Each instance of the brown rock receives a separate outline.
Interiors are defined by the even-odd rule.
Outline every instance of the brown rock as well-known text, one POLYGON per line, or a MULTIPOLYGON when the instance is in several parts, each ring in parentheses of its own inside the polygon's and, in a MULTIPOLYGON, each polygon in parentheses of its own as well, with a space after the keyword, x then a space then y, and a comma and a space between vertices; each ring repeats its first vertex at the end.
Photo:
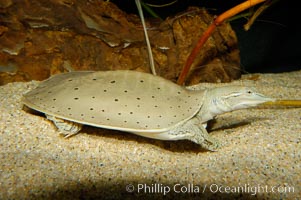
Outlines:
MULTIPOLYGON (((140 19, 134 15, 129 15, 120 10, 112 3, 99 0, 90 1, 80 0, 55 0, 51 1, 41 0, 26 1, 22 0, 7 0, 0 4, 1 23, 0 30, 0 85, 14 81, 43 80, 54 74, 68 71, 72 69, 77 70, 109 70, 126 69, 150 72, 148 56, 140 19)), ((159 76, 175 81, 185 63, 188 56, 196 42, 213 19, 205 9, 191 8, 185 12, 174 17, 170 17, 158 25, 153 25, 149 22, 147 23, 157 72, 159 76)), ((202 82, 227 82, 240 77, 240 62, 236 36, 229 24, 224 23, 217 29, 207 42, 194 63, 187 84, 202 82)))

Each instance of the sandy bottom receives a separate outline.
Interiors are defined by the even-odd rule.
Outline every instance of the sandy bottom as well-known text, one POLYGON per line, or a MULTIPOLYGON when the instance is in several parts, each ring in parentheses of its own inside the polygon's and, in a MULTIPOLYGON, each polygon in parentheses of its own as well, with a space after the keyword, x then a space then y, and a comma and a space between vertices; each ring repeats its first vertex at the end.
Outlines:
MULTIPOLYGON (((301 108, 260 108, 237 111, 219 116, 212 125, 211 135, 220 141, 221 146, 218 152, 212 152, 204 151, 192 142, 186 141, 167 142, 149 139, 138 136, 132 134, 89 127, 85 127, 80 135, 67 139, 61 137, 51 122, 46 120, 44 116, 23 111, 20 101, 22 95, 35 87, 39 83, 35 81, 27 83, 13 83, 0 87, 0 186, 0 199, 117 199, 121 197, 129 199, 139 196, 149 199, 153 198, 176 199, 213 199, 217 198, 230 199, 301 199, 301 108)), ((277 74, 262 74, 243 76, 242 80, 231 83, 258 87, 258 91, 268 96, 281 99, 301 99, 301 71, 277 74)))

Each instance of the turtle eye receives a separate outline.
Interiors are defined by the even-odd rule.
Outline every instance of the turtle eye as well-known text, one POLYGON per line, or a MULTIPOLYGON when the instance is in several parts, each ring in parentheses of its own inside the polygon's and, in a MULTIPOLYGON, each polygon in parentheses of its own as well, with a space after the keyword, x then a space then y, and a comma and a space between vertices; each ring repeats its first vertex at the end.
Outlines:
POLYGON ((250 90, 247 91, 248 94, 252 94, 252 91, 250 90))

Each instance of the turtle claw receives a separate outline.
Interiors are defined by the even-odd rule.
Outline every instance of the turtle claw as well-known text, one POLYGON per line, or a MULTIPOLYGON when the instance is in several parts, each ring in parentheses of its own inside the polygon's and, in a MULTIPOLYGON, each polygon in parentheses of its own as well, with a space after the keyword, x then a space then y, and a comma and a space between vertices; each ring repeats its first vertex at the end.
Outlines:
POLYGON ((213 152, 217 151, 218 147, 219 149, 220 143, 218 141, 210 137, 210 139, 209 141, 207 137, 200 145, 201 147, 210 151, 214 151, 213 152))
POLYGON ((78 134, 79 134, 79 132, 75 133, 65 132, 60 132, 59 134, 66 139, 74 136, 78 134))

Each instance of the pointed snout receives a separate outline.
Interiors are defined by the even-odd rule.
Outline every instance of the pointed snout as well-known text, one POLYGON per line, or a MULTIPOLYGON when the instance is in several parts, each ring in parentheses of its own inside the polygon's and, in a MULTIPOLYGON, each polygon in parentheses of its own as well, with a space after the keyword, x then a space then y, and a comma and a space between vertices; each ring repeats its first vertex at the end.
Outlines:
POLYGON ((252 107, 254 107, 260 104, 271 101, 275 101, 275 99, 266 96, 258 92, 252 88, 247 87, 235 86, 233 87, 229 87, 225 89, 227 95, 223 95, 224 99, 227 103, 231 107, 235 110, 240 109, 252 107))
POLYGON ((268 97, 260 93, 253 93, 255 94, 254 97, 254 101, 258 103, 256 104, 259 104, 267 102, 272 102, 276 100, 276 99, 268 97))
POLYGON ((275 99, 268 97, 260 93, 258 93, 253 91, 252 93, 249 93, 242 95, 240 100, 234 107, 237 109, 242 108, 246 108, 258 106, 259 104, 263 104, 263 103, 275 101, 275 99))

